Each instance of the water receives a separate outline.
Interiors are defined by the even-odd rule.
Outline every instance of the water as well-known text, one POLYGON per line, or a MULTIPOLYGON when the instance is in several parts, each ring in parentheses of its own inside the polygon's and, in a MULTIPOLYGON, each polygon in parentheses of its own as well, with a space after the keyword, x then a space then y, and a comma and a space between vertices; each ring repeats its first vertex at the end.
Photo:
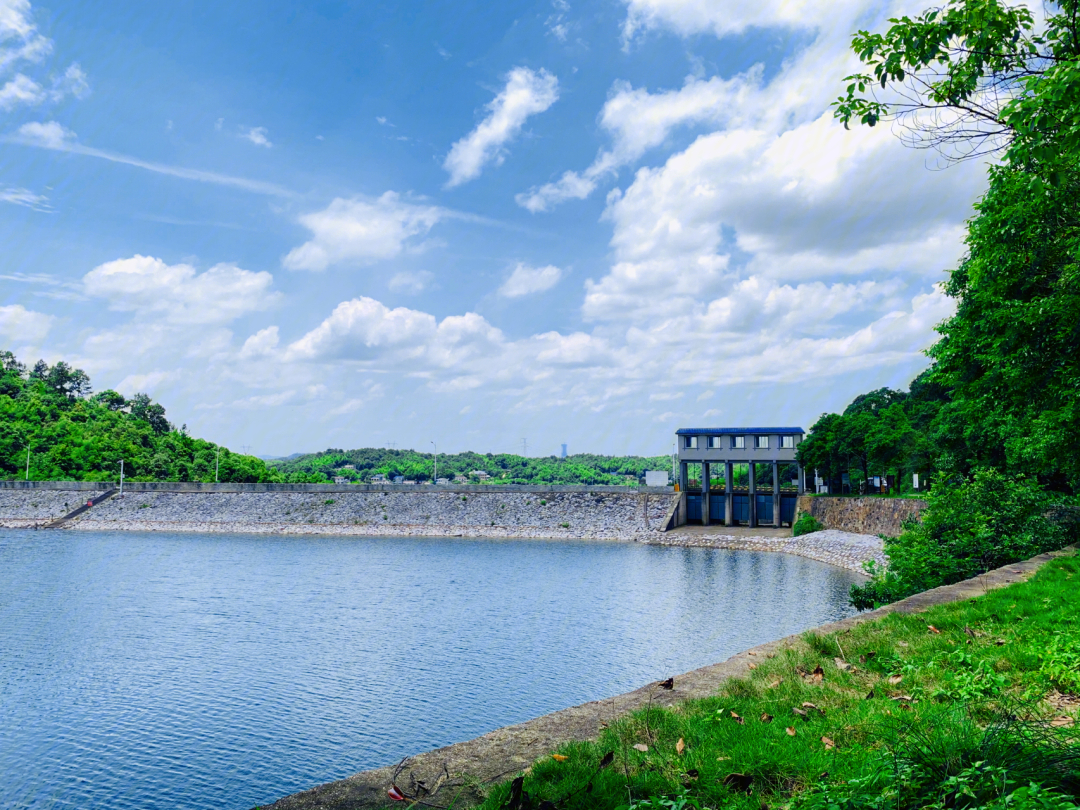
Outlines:
POLYGON ((575 704, 621 693, 649 682, 722 660, 737 651, 848 615, 847 592, 857 574, 788 555, 594 542, 141 533, 37 532, 0 530, 0 807, 159 810, 251 807, 312 786, 575 704))

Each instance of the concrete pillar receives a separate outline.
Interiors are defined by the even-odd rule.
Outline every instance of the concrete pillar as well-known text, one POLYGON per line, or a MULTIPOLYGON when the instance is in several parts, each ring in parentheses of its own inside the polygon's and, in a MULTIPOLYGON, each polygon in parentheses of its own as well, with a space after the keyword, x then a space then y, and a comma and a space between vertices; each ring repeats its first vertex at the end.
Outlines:
POLYGON ((803 495, 806 493, 805 472, 801 465, 797 465, 798 471, 798 494, 803 495))
POLYGON ((687 491, 688 485, 688 466, 687 462, 680 462, 680 478, 679 476, 680 491, 684 493, 687 491))
POLYGON ((733 466, 732 462, 725 462, 725 526, 733 526, 733 492, 732 488, 733 472, 733 466))
POLYGON ((749 493, 749 518, 748 525, 755 528, 758 524, 757 519, 756 494, 755 463, 751 461, 748 465, 749 493))
POLYGON ((701 522, 703 526, 709 526, 709 465, 703 461, 701 464, 701 522))
POLYGON ((781 527, 781 503, 780 482, 779 463, 775 460, 772 465, 773 475, 773 525, 776 529, 781 527))

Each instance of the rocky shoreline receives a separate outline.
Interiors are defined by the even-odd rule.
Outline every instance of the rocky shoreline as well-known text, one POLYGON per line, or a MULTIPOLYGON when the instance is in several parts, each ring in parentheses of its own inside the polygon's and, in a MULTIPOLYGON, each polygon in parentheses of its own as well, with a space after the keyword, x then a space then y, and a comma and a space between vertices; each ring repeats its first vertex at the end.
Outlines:
POLYGON ((796 537, 786 536, 739 536, 723 533, 723 527, 717 527, 716 533, 694 533, 672 532, 660 534, 646 541, 650 544, 686 547, 700 547, 779 552, 793 554, 859 572, 864 572, 866 563, 872 562, 883 566, 886 562, 882 540, 875 536, 835 530, 825 530, 796 537))

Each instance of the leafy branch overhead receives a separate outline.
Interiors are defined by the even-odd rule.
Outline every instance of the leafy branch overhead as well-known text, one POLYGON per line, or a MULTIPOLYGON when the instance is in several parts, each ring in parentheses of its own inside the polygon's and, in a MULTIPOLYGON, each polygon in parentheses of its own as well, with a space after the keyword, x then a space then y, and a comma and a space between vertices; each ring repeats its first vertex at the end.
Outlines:
POLYGON ((937 149, 950 161, 1009 151, 1008 160, 1015 166, 1043 172, 1047 181, 1060 182, 1057 161, 1080 147, 1080 121, 1075 100, 1080 96, 1080 39, 1078 35, 1077 0, 1045 6, 1046 18, 1040 25, 1027 6, 1010 6, 998 0, 954 0, 917 16, 890 19, 891 26, 884 34, 859 31, 852 39, 852 49, 865 66, 865 71, 846 77, 846 90, 834 103, 834 115, 847 126, 853 121, 872 126, 883 120, 898 124, 904 142, 912 146, 937 149))

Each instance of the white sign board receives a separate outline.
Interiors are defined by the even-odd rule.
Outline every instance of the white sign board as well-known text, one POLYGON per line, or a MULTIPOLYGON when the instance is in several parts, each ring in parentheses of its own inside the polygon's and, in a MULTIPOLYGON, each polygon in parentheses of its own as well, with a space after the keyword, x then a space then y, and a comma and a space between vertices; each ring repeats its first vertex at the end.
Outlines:
POLYGON ((913 473, 913 489, 918 491, 919 487, 919 477, 918 473, 913 473))
POLYGON ((669 477, 667 471, 646 471, 645 476, 645 482, 646 486, 656 486, 660 487, 669 485, 669 477))

